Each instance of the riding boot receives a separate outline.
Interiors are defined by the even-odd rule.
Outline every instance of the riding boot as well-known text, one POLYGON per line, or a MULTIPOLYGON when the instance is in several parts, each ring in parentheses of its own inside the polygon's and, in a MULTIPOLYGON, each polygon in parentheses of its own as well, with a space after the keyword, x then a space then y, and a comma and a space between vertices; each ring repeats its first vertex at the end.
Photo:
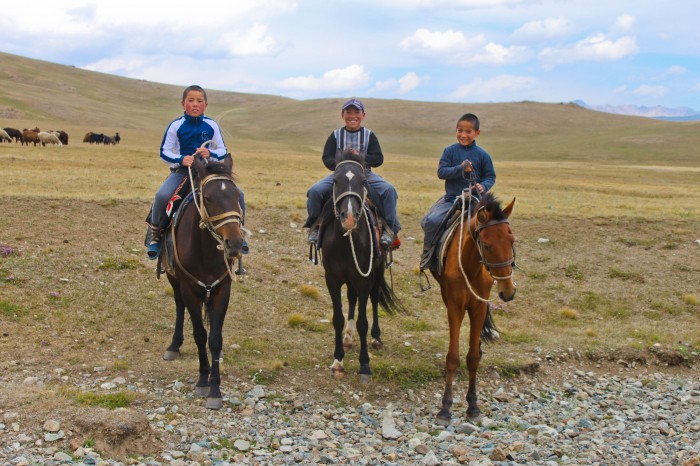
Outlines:
POLYGON ((162 246, 162 242, 163 230, 159 228, 155 225, 151 225, 151 240, 148 246, 147 252, 149 260, 153 260, 157 259, 160 254, 162 246))
POLYGON ((381 235, 380 239, 380 243, 383 249, 387 249, 391 246, 394 241, 394 237, 393 232, 392 232, 386 228, 384 228, 381 235))
POLYGON ((308 238, 307 240, 308 244, 317 244, 318 240, 320 227, 318 223, 316 223, 310 227, 308 234, 308 238))

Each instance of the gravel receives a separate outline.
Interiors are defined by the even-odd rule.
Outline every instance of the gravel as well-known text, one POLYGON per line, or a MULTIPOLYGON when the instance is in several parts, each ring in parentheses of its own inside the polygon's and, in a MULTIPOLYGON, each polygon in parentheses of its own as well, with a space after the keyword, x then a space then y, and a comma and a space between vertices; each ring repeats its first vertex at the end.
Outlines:
MULTIPOLYGON (((461 399, 455 399, 453 424, 446 428, 434 424, 442 388, 438 383, 419 390, 408 390, 371 401, 342 383, 322 400, 315 391, 297 387, 270 387, 232 380, 226 381, 224 407, 221 411, 207 411, 202 400, 193 396, 193 380, 175 380, 160 384, 155 381, 136 382, 101 377, 97 368, 91 377, 80 374, 74 378, 57 370, 60 382, 84 390, 109 393, 116 388, 137 393, 146 401, 126 412, 146 417, 158 446, 155 451, 115 458, 78 439, 69 419, 54 419, 51 413, 33 423, 9 405, 0 405, 0 463, 20 466, 38 464, 116 465, 337 464, 370 465, 463 465, 672 465, 695 466, 700 464, 700 376, 692 372, 677 375, 659 372, 604 375, 577 369, 545 382, 536 375, 479 381, 479 396, 484 417, 475 423, 466 419, 466 404, 463 399, 467 381, 459 380, 454 386, 461 399)), ((16 374, 0 375, 2 385, 18 389, 32 385, 43 390, 53 382, 39 376, 30 381, 16 374)))

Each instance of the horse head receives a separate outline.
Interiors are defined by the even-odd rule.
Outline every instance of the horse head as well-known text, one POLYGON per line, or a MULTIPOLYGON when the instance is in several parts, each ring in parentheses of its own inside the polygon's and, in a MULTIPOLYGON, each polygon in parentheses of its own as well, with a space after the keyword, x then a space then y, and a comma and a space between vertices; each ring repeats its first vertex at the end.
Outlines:
POLYGON ((337 153, 335 169, 333 177, 333 202, 335 215, 344 230, 351 231, 357 228, 363 211, 364 202, 367 194, 364 156, 355 149, 346 149, 337 153))
POLYGON ((509 301, 514 298, 516 291, 516 285, 512 278, 515 261, 515 251, 514 247, 515 237, 509 225, 508 219, 514 207, 515 197, 506 208, 501 210, 500 205, 488 192, 477 206, 477 211, 474 219, 473 236, 478 247, 482 262, 492 277, 498 283, 499 297, 504 301, 509 301))
POLYGON ((232 159, 229 153, 222 162, 215 162, 196 156, 193 164, 199 181, 199 205, 201 220, 200 227, 208 228, 222 245, 226 254, 230 258, 236 257, 240 254, 244 238, 244 233, 241 227, 242 217, 242 211, 240 203, 240 192, 234 181, 232 174, 232 159))

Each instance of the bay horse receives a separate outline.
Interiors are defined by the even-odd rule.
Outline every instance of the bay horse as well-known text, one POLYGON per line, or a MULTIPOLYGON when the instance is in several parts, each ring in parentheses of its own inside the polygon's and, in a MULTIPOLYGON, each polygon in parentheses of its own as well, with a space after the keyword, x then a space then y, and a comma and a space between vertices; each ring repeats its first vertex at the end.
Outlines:
MULTIPOLYGON (((345 323, 341 293, 342 286, 346 284, 350 316, 354 315, 354 308, 358 306, 356 328, 360 338, 359 371, 361 383, 368 383, 371 379, 370 361, 367 339, 368 324, 367 303, 370 299, 373 310, 372 334, 375 348, 381 347, 378 308, 380 304, 391 316, 404 309, 385 280, 386 256, 379 246, 377 231, 370 221, 370 211, 365 202, 367 198, 367 188, 364 155, 353 149, 347 149, 336 154, 336 164, 333 177, 333 196, 324 207, 322 215, 322 228, 320 242, 326 284, 333 304, 333 324, 335 332, 334 362, 331 366, 332 377, 338 379, 344 376, 343 360, 345 353, 343 341, 343 331, 345 323)), ((352 323, 351 316, 347 324, 352 323)))
MULTIPOLYGON (((220 361, 223 344, 222 332, 229 301, 232 282, 235 276, 232 269, 235 259, 240 256, 245 234, 241 226, 242 213, 239 200, 240 194, 232 176, 232 158, 228 154, 222 162, 205 161, 197 156, 192 166, 196 176, 191 176, 194 193, 193 201, 183 206, 178 214, 179 218, 171 227, 173 266, 165 265, 167 277, 173 289, 176 308, 176 325, 171 344, 163 356, 166 360, 177 359, 183 340, 184 309, 187 308, 193 327, 193 335, 198 349, 199 365, 199 378, 195 387, 195 395, 207 397, 206 408, 219 410, 222 406, 222 395, 220 389, 220 361), (202 312, 203 307, 209 324, 208 344, 212 359, 211 366, 207 352, 207 331, 204 324, 202 312)), ((170 254, 165 246, 163 254, 170 254)))
POLYGON ((466 359, 469 384, 466 399, 468 403, 467 416, 473 421, 480 417, 476 391, 477 372, 481 358, 481 340, 490 342, 499 336, 493 322, 488 299, 494 282, 497 281, 500 300, 507 302, 515 298, 516 286, 512 278, 515 262, 514 235, 510 227, 508 219, 513 210, 515 199, 504 209, 491 193, 485 193, 478 202, 465 190, 462 196, 462 211, 454 235, 447 246, 443 271, 442 275, 432 272, 440 286, 442 298, 446 306, 449 326, 449 347, 446 358, 445 388, 441 408, 437 415, 436 423, 449 426, 452 416, 450 411, 453 403, 452 386, 459 364, 459 345, 460 329, 466 312, 468 312, 470 324, 468 353, 466 359))

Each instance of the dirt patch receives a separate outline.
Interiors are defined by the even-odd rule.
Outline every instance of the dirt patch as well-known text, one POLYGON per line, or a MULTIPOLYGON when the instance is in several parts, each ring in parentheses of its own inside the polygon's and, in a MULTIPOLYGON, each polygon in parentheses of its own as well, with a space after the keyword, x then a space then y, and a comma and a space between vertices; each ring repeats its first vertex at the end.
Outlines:
POLYGON ((123 458, 132 455, 147 455, 159 452, 161 444, 152 431, 147 418, 143 413, 132 409, 120 408, 112 411, 101 408, 90 408, 82 410, 74 415, 71 420, 74 437, 71 441, 71 448, 76 448, 88 442, 94 442, 94 448, 111 457, 123 458))

